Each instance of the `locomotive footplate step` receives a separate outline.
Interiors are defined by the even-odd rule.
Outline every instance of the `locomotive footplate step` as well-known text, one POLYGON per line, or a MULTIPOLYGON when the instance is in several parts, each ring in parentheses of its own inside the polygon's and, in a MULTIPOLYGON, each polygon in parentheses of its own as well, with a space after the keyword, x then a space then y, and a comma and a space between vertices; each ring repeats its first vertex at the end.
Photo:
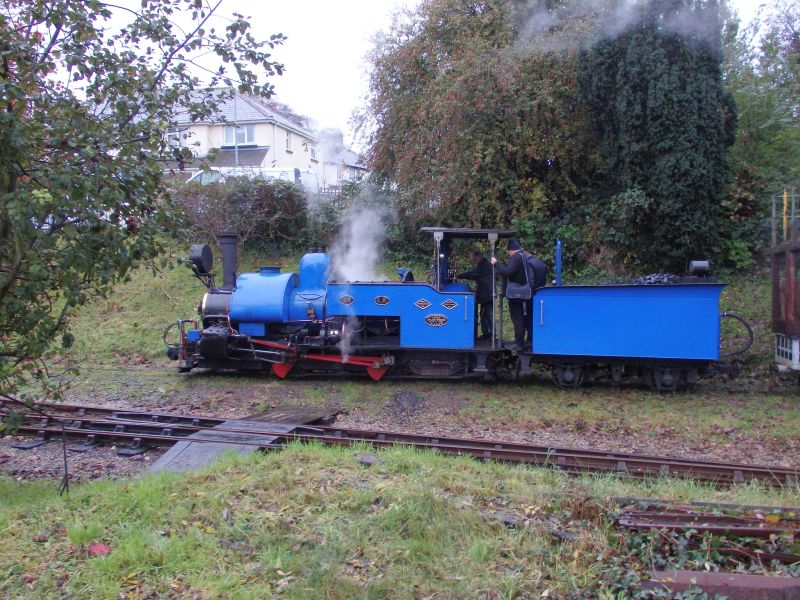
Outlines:
POLYGON ((162 471, 183 472, 204 467, 216 460, 222 453, 230 451, 245 455, 256 451, 259 445, 270 445, 280 438, 274 433, 290 433, 302 426, 298 424, 271 423, 237 420, 230 420, 219 425, 219 429, 229 429, 246 430, 246 432, 217 431, 213 428, 196 432, 173 446, 152 465, 151 471, 162 471))

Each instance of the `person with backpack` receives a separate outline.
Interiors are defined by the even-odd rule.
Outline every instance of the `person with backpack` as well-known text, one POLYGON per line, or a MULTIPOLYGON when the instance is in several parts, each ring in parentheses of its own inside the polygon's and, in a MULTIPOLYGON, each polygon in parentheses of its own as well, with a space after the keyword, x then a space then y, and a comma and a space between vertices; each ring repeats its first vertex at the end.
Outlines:
POLYGON ((506 345, 507 349, 519 351, 524 349, 526 331, 530 343, 532 323, 532 287, 528 272, 526 259, 518 240, 510 239, 507 244, 508 261, 506 265, 499 263, 495 256, 491 258, 491 262, 495 267, 496 271, 506 279, 505 294, 508 301, 510 317, 514 328, 514 342, 506 345))
POLYGON ((533 292, 545 286, 547 282, 547 268, 544 262, 532 255, 530 252, 524 251, 530 284, 533 292))

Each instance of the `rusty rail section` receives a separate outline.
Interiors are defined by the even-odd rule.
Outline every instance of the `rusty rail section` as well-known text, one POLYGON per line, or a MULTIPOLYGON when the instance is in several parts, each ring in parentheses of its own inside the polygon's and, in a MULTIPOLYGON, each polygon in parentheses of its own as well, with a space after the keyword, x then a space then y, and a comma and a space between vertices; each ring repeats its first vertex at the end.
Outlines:
POLYGON ((689 549, 698 550, 704 547, 700 536, 714 536, 713 552, 735 559, 748 559, 762 566, 762 574, 748 574, 723 571, 713 572, 676 570, 654 571, 649 582, 645 584, 648 588, 668 590, 675 593, 699 588, 706 593, 722 594, 730 599, 779 600, 800 599, 800 579, 782 575, 766 574, 766 566, 773 562, 791 565, 800 564, 800 555, 778 551, 770 544, 779 538, 793 542, 800 534, 800 521, 793 510, 776 507, 752 507, 748 514, 731 515, 708 511, 708 505, 702 510, 687 506, 660 506, 656 503, 645 509, 627 509, 615 519, 620 528, 636 531, 652 530, 681 532, 697 534, 684 542, 689 549), (756 543, 753 538, 763 540, 762 544, 756 543))
POLYGON ((671 531, 694 530, 700 533, 705 532, 720 535, 732 535, 748 537, 768 538, 772 535, 800 535, 800 519, 771 514, 766 516, 739 516, 702 512, 676 511, 643 511, 634 510, 623 513, 617 520, 620 526, 634 530, 664 529, 671 531))
POLYGON ((313 442, 345 446, 362 443, 377 447, 405 446, 433 450, 448 454, 473 456, 478 459, 547 466, 572 473, 607 472, 639 477, 673 476, 691 478, 719 484, 743 483, 754 481, 773 486, 796 485, 800 475, 796 469, 755 465, 721 463, 671 457, 653 456, 540 446, 502 441, 466 438, 457 438, 397 432, 350 429, 334 427, 299 426, 291 433, 270 430, 270 423, 263 423, 257 434, 275 436, 274 443, 267 445, 241 442, 241 434, 254 434, 254 430, 220 426, 226 419, 192 415, 177 415, 57 404, 44 407, 69 415, 58 419, 47 419, 28 415, 19 430, 21 434, 37 436, 41 443, 61 435, 61 424, 65 423, 65 434, 72 439, 90 440, 91 444, 129 442, 135 447, 170 445, 198 431, 211 428, 220 433, 240 434, 239 439, 231 444, 258 445, 265 449, 276 449, 291 441, 313 442), (91 418, 92 413, 101 418, 91 418))

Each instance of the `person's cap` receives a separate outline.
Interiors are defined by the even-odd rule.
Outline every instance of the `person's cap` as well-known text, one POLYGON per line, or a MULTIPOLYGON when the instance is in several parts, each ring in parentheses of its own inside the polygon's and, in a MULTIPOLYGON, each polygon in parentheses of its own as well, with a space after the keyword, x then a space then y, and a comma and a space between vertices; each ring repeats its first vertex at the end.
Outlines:
POLYGON ((515 239, 509 239, 506 250, 507 249, 508 251, 515 250, 520 250, 521 246, 519 242, 515 239))

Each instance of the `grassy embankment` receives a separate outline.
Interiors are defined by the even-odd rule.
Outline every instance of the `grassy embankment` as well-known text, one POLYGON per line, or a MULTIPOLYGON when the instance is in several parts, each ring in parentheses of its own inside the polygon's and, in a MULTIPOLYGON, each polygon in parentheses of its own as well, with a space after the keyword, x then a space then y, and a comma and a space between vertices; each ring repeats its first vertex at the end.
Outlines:
POLYGON ((500 465, 398 449, 379 452, 379 463, 369 469, 356 461, 357 450, 293 445, 282 453, 224 460, 202 473, 149 476, 134 482, 101 481, 76 487, 67 498, 56 498, 53 484, 20 485, 0 478, 0 533, 4 542, 0 558, 0 598, 63 597, 90 598, 148 597, 203 598, 264 598, 279 594, 287 598, 538 598, 543 593, 555 598, 575 597, 580 591, 595 590, 600 598, 631 597, 632 587, 619 597, 601 592, 605 586, 646 570, 649 564, 619 546, 603 503, 585 502, 589 496, 629 495, 776 504, 796 502, 796 491, 741 486, 723 491, 676 480, 635 483, 609 476, 571 478, 553 471, 500 465), (89 543, 105 543, 112 551, 106 556, 90 557, 89 543))

